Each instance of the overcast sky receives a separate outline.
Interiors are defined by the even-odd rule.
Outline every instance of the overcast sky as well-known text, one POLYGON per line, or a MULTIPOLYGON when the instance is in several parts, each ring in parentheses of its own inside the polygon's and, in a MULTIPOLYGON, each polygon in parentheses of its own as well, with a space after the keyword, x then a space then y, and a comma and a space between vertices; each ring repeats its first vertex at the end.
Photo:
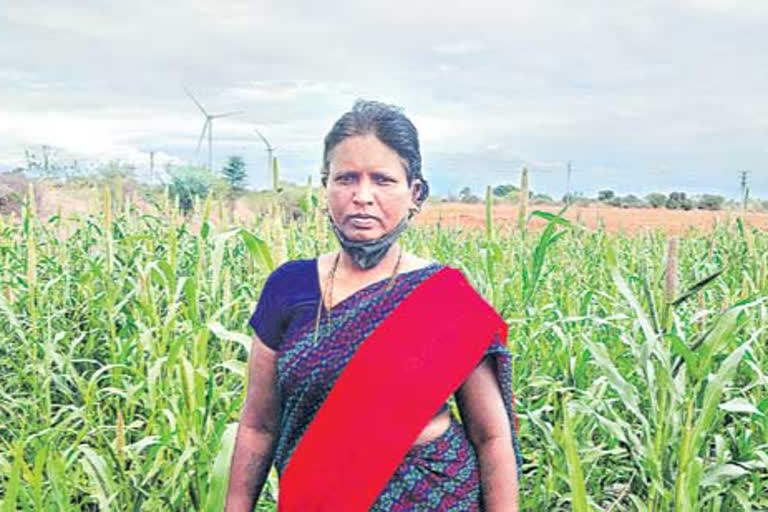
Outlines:
POLYGON ((268 184, 265 149, 253 130, 258 127, 276 147, 283 177, 302 182, 319 171, 323 137, 337 117, 350 108, 356 98, 378 99, 402 106, 420 131, 425 175, 441 196, 467 185, 479 193, 486 184, 517 183, 523 164, 532 170, 532 188, 560 198, 565 190, 567 161, 573 161, 572 189, 590 195, 605 187, 621 193, 683 190, 691 193, 712 192, 737 197, 739 170, 750 170, 752 195, 768 196, 768 1, 752 0, 464 2, 469 8, 443 1, 336 2, 180 1, 99 2, 84 0, 75 3, 28 1, 6 3, 0 11, 0 171, 23 163, 24 149, 48 143, 72 158, 131 161, 141 170, 148 168, 149 152, 156 151, 157 161, 197 161, 196 146, 204 118, 182 89, 187 86, 211 113, 242 109, 244 114, 214 121, 214 167, 219 168, 228 155, 241 154, 246 160, 254 187, 268 184))

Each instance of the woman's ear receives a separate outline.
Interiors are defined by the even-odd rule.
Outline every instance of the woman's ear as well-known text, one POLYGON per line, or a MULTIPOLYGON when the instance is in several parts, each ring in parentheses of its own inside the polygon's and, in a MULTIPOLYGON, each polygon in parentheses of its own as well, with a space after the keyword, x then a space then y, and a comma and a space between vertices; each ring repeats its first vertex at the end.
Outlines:
POLYGON ((422 183, 419 179, 414 179, 412 184, 411 191, 411 198, 412 202, 415 207, 419 207, 422 188, 422 183))

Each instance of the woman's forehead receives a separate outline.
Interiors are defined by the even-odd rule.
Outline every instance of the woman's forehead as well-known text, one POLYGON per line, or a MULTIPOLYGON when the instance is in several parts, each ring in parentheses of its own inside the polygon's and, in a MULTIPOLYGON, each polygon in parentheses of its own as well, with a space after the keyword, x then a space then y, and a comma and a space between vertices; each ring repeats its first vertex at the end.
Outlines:
POLYGON ((330 168, 331 172, 351 170, 362 172, 386 171, 393 172, 405 172, 406 163, 396 152, 373 135, 349 137, 337 145, 331 153, 330 158, 330 168))

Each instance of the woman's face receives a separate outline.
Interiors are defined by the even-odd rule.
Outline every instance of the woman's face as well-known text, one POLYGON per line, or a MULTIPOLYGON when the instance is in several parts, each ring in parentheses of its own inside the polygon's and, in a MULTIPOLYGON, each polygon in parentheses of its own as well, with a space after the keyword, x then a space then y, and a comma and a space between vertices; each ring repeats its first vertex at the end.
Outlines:
POLYGON ((405 165, 397 153, 379 140, 375 135, 347 137, 331 151, 327 189, 327 198, 329 210, 333 221, 348 238, 355 240, 370 240, 378 238, 395 228, 415 204, 413 200, 417 191, 418 181, 414 180, 410 188, 407 182, 405 165))

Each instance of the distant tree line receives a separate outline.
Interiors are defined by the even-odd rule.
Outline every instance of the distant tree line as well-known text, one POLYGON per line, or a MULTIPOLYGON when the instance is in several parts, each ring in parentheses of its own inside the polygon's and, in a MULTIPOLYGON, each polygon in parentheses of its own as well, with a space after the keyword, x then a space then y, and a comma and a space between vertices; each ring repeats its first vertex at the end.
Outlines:
MULTIPOLYGON (((464 187, 459 191, 457 195, 450 195, 441 199, 445 202, 459 202, 471 204, 481 202, 485 199, 477 195, 472 191, 470 187, 464 187)), ((504 184, 492 188, 492 193, 494 197, 511 201, 516 202, 519 198, 520 191, 519 187, 512 185, 504 184)), ((553 197, 544 194, 528 191, 529 200, 535 203, 554 203, 553 197)))
MULTIPOLYGON (((583 204, 595 202, 621 208, 663 208, 677 210, 721 210, 729 203, 722 195, 705 194, 690 196, 683 192, 678 191, 667 194, 655 192, 642 197, 632 194, 620 196, 610 189, 599 190, 596 198, 585 197, 581 192, 574 192, 563 197, 562 202, 566 202, 583 204)), ((520 188, 511 184, 501 184, 492 188, 492 193, 495 198, 517 202, 519 198, 520 188)), ((455 195, 450 195, 442 199, 446 202, 478 203, 484 201, 482 197, 474 193, 470 187, 464 187, 455 195)), ((555 202, 550 196, 529 191, 529 200, 534 203, 546 204, 555 202)), ((768 202, 764 201, 755 206, 765 209, 768 202)))
MULTIPOLYGON (((122 161, 94 162, 73 159, 59 148, 45 145, 25 151, 25 164, 7 172, 5 176, 18 175, 28 179, 46 179, 61 183, 80 183, 91 184, 110 181, 119 176, 138 182, 135 165, 122 161)), ((241 156, 231 155, 222 169, 216 172, 196 165, 166 165, 160 183, 167 186, 172 197, 178 200, 182 210, 190 212, 196 199, 204 199, 210 192, 225 196, 231 201, 244 194, 247 175, 246 163, 241 156)), ((741 207, 737 203, 715 194, 688 195, 684 192, 677 191, 667 194, 656 192, 641 197, 631 194, 620 196, 610 189, 604 189, 597 192, 597 197, 591 198, 578 191, 571 192, 562 198, 561 203, 590 204, 595 202, 621 208, 662 208, 678 210, 720 210, 726 207, 741 207)), ((521 189, 514 184, 499 184, 490 189, 495 199, 517 203, 520 199, 521 189)), ((441 199, 447 202, 480 203, 484 200, 483 193, 476 194, 470 187, 464 187, 455 194, 451 194, 441 199)), ((553 204, 557 202, 551 196, 528 190, 528 200, 533 204, 553 204)), ((751 209, 768 210, 768 200, 751 199, 748 204, 751 209)), ((275 158, 273 173, 273 190, 280 193, 277 163, 275 158)), ((0 196, 10 196, 8 183, 10 178, 2 178, 0 185, 5 184, 0 190, 0 196)))
POLYGON ((611 190, 602 190, 598 192, 597 200, 608 205, 625 208, 636 208, 640 207, 663 208, 675 210, 691 210, 695 209, 708 210, 720 210, 724 207, 726 200, 724 196, 709 194, 704 194, 690 197, 684 192, 672 192, 667 195, 660 193, 653 193, 646 195, 643 199, 631 194, 624 196, 618 196, 611 190))

